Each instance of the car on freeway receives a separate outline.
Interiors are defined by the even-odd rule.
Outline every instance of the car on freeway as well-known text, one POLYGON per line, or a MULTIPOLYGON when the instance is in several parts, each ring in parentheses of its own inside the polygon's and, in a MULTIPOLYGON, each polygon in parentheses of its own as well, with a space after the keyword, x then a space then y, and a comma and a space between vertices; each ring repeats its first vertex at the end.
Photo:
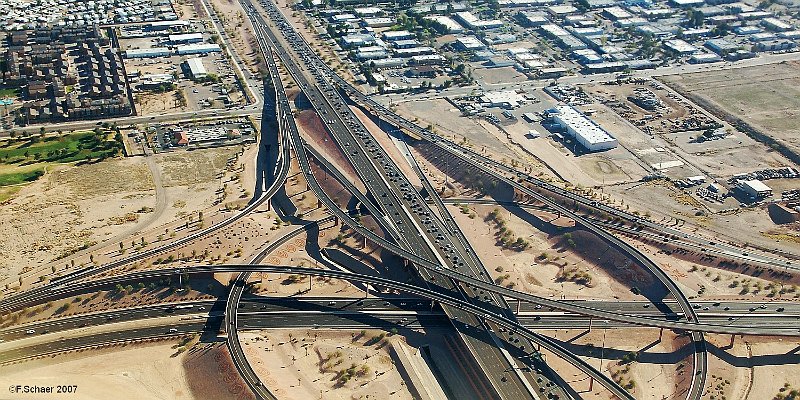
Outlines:
POLYGON ((26 329, 26 334, 31 335, 31 334, 35 334, 35 331, 32 329, 28 329, 27 331, 26 329))
POLYGON ((169 333, 176 333, 179 331, 175 328, 170 328, 168 332, 169 333))

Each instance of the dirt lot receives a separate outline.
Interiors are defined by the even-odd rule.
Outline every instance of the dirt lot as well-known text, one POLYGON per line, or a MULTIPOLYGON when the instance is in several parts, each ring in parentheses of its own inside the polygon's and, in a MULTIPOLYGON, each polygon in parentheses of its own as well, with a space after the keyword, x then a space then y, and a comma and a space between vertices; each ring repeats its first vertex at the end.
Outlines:
MULTIPOLYGON (((496 135, 487 131, 480 121, 462 117, 460 111, 447 101, 443 99, 403 102, 398 104, 396 112, 413 120, 420 120, 416 122, 424 127, 431 124, 438 133, 449 138, 455 138, 460 141, 464 138, 476 149, 484 148, 506 158, 521 159, 520 155, 511 148, 511 146, 498 139, 496 135)), ((501 131, 499 135, 506 136, 501 131)))
POLYGON ((499 68, 475 68, 473 71, 474 78, 487 84, 503 84, 507 83, 510 87, 515 83, 523 82, 528 79, 526 75, 519 72, 513 67, 503 67, 499 68))
MULTIPOLYGON (((230 201, 248 193, 238 182, 222 177, 228 159, 238 152, 238 146, 189 152, 183 151, 144 158, 115 159, 95 164, 61 167, 22 189, 0 212, 0 266, 4 283, 15 283, 21 273, 29 284, 40 276, 53 274, 50 266, 54 264, 59 273, 74 260, 72 267, 90 263, 90 255, 96 264, 104 263, 122 255, 116 243, 119 239, 134 240, 141 249, 156 245, 169 238, 190 231, 182 229, 187 217, 206 209, 206 224, 224 215, 208 210, 221 196, 218 191, 224 184, 230 201), (139 245, 140 236, 147 245, 139 245)), ((125 252, 134 250, 134 244, 125 241, 125 252)), ((191 228, 198 229, 197 220, 191 228)))
POLYGON ((143 207, 152 207, 155 202, 154 182, 147 166, 142 159, 116 159, 100 163, 80 166, 64 166, 51 171, 39 180, 21 189, 15 198, 0 209, 0 270, 6 284, 12 281, 20 274, 31 270, 60 256, 101 241, 107 236, 126 230, 130 225, 113 223, 119 219, 136 221, 142 213, 135 212, 143 207))
POLYGON ((736 337, 731 348, 730 336, 706 335, 710 352, 708 366, 709 374, 706 390, 709 397, 735 399, 773 399, 780 394, 787 395, 789 391, 800 388, 800 377, 795 373, 797 365, 800 360, 796 353, 800 342, 791 338, 780 338, 736 337))
MULTIPOLYGON (((691 346, 685 337, 679 337, 666 330, 659 341, 659 329, 603 329, 596 326, 592 331, 582 330, 541 330, 542 333, 557 340, 560 344, 578 355, 628 389, 638 399, 684 399, 688 388, 688 378, 692 373, 691 346)), ((575 372, 561 375, 579 392, 587 390, 589 383, 584 374, 575 372)), ((552 354, 547 354, 546 359, 549 365, 562 371, 574 371, 573 367, 552 354)), ((610 395, 601 388, 595 381, 593 396, 588 398, 608 399, 610 395)))
POLYGON ((380 398, 413 399, 391 355, 394 346, 404 346, 402 337, 388 335, 384 332, 372 330, 357 332, 316 330, 311 331, 272 330, 274 331, 247 332, 240 335, 245 353, 259 376, 279 399, 367 399, 380 398), (346 372, 352 366, 353 373, 346 372), (353 376, 348 379, 341 379, 346 376, 353 376))
MULTIPOLYGON (((61 395, 76 399, 102 399, 119 397, 122 392, 125 398, 173 399, 178 400, 225 398, 252 399, 251 395, 237 373, 223 343, 198 343, 188 338, 188 346, 180 347, 185 339, 174 339, 152 343, 141 343, 70 353, 0 368, 0 380, 4 388, 13 384, 42 385, 50 386, 55 384, 78 385, 77 393, 61 395)), ((51 395, 25 395, 25 399, 50 399, 55 398, 51 395)))
MULTIPOLYGON (((45 385, 49 386, 55 384, 78 385, 77 393, 63 395, 75 399, 92 399, 117 397, 122 392, 129 398, 163 398, 167 394, 170 399, 193 399, 182 363, 184 356, 172 357, 168 356, 176 351, 172 349, 177 340, 155 344, 141 345, 129 345, 122 349, 105 349, 62 355, 56 357, 0 368, 0 381, 7 387, 12 384, 45 385)), ((25 395, 26 399, 51 399, 54 395, 25 395)))
POLYGON ((565 233, 574 225, 573 221, 546 213, 533 211, 539 220, 516 208, 498 208, 498 217, 503 219, 504 224, 497 223, 497 217, 491 219, 489 215, 496 207, 490 206, 466 205, 462 207, 450 207, 450 211, 495 281, 512 288, 546 297, 590 299, 633 299, 638 297, 630 292, 630 285, 634 284, 644 290, 649 284, 649 278, 633 268, 626 268, 627 262, 610 251, 602 251, 606 246, 588 245, 592 241, 587 235, 574 231, 566 235, 558 231, 555 226, 562 226, 565 233), (502 245, 502 226, 509 232, 513 239, 520 238, 529 244, 523 251, 519 246, 502 245), (549 226, 541 221, 550 221, 554 226, 549 226), (601 250, 595 253, 588 249, 601 250))
POLYGON ((711 111, 728 120, 740 119, 764 135, 775 140, 795 154, 800 154, 800 141, 798 134, 800 127, 800 64, 796 62, 783 62, 783 63, 752 67, 669 76, 662 78, 665 82, 702 105, 709 105, 711 111))
POLYGON ((705 204, 693 196, 688 195, 670 183, 658 181, 645 183, 623 184, 606 187, 605 191, 631 211, 637 210, 642 213, 651 213, 657 221, 664 217, 668 221, 677 219, 685 221, 685 231, 697 232, 710 238, 715 237, 738 244, 747 243, 752 246, 770 249, 778 249, 792 253, 798 254, 797 242, 778 238, 770 238, 768 232, 787 233, 786 230, 791 228, 779 227, 774 224, 763 207, 744 208, 712 215, 708 212, 705 204))
POLYGON ((235 52, 240 56, 242 61, 250 68, 251 72, 257 73, 260 59, 259 54, 255 49, 257 49, 255 38, 252 33, 253 31, 252 25, 244 13, 239 2, 234 0, 212 0, 211 4, 215 13, 217 14, 226 30, 227 36, 235 48, 235 52))

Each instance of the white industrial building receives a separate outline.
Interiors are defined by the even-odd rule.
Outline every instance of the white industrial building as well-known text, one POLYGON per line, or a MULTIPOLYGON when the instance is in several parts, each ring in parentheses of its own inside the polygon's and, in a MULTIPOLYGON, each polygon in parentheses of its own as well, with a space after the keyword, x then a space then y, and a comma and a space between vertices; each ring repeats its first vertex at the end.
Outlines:
POLYGON ((760 199, 768 197, 772 195, 772 189, 765 184, 759 180, 743 180, 738 183, 737 187, 744 193, 752 198, 756 199, 760 199))
POLYGON ((433 21, 438 23, 442 25, 447 29, 448 33, 460 33, 464 31, 463 27, 450 17, 446 16, 426 16, 425 19, 433 21))
POLYGON ((468 51, 474 51, 483 49, 486 47, 479 39, 474 36, 465 36, 456 38, 456 43, 458 48, 468 51))
POLYGON ((365 26, 375 28, 388 27, 392 26, 396 23, 396 19, 388 17, 376 17, 372 18, 363 18, 362 23, 365 26))
POLYGON ((564 105, 560 105, 549 111, 555 122, 561 127, 565 129, 567 134, 571 136, 589 151, 600 151, 615 148, 618 144, 617 140, 586 116, 572 106, 564 105))
POLYGON ((428 55, 422 55, 412 56, 411 59, 412 63, 418 65, 423 65, 440 64, 444 63, 447 59, 443 56, 438 54, 432 54, 428 55))
POLYGON ((387 31, 382 33, 384 40, 391 42, 403 40, 410 40, 415 38, 415 34, 412 33, 406 30, 401 30, 399 31, 387 31))
POLYGON ((202 33, 188 33, 186 34, 172 34, 168 36, 170 43, 175 44, 182 44, 199 43, 204 41, 202 33))
POLYGON ((382 13, 384 11, 380 8, 376 7, 359 7, 361 8, 356 8, 353 10, 355 14, 361 17, 374 17, 382 13))
POLYGON ((213 52, 220 52, 221 50, 220 46, 216 44, 191 44, 185 45, 177 46, 177 54, 181 55, 194 54, 205 54, 213 52))
POLYGON ((165 47, 153 47, 155 48, 139 49, 134 49, 126 50, 124 54, 126 58, 149 58, 156 57, 169 56, 171 53, 170 49, 165 47))
POLYGON ((201 58, 190 58, 185 61, 186 64, 190 73, 193 78, 202 78, 208 75, 207 71, 202 62, 201 58))
POLYGON ((683 40, 679 39, 664 40, 664 46, 670 50, 678 54, 683 55, 690 55, 699 52, 699 49, 683 40))
POLYGON ((491 29, 498 28, 503 26, 503 21, 498 19, 488 20, 481 20, 476 16, 470 12, 466 11, 455 13, 456 18, 461 21, 462 25, 466 27, 474 30, 487 29, 491 29))
POLYGON ((504 90, 502 91, 496 91, 488 92, 481 96, 480 101, 485 107, 499 107, 509 109, 517 108, 525 101, 525 97, 513 90, 504 90))
POLYGON ((153 31, 166 30, 174 28, 186 28, 190 26, 190 22, 185 20, 176 20, 172 21, 161 21, 151 22, 148 26, 149 30, 153 31))

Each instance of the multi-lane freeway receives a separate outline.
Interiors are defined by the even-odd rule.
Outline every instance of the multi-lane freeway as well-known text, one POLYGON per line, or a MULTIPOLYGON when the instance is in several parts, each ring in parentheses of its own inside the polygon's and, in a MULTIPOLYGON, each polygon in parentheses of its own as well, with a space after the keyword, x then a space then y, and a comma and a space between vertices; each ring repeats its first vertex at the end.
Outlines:
MULTIPOLYGON (((422 254, 424 259, 436 260, 440 266, 452 268, 452 264, 466 267, 471 273, 488 280, 486 271, 474 256, 465 256, 465 246, 449 235, 439 219, 431 218, 431 211, 392 161, 370 136, 326 78, 307 64, 312 61, 310 54, 280 13, 271 3, 266 3, 267 13, 278 26, 278 30, 269 26, 251 4, 243 3, 256 29, 257 37, 270 42, 288 70, 322 118, 327 128, 374 198, 380 199, 380 206, 389 217, 387 225, 401 234, 400 247, 422 254), (271 29, 277 30, 282 36, 277 35, 271 29)), ((515 398, 539 397, 537 392, 500 341, 497 334, 484 322, 461 310, 444 308, 461 322, 455 325, 464 344, 486 373, 486 377, 477 376, 473 379, 487 379, 491 390, 485 394, 492 398, 502 393, 515 398), (510 377, 496 371, 512 370, 517 372, 510 377)), ((446 291, 455 291, 469 299, 478 296, 468 287, 463 287, 438 275, 435 271, 419 270, 419 275, 425 282, 446 291)), ((498 297, 496 303, 503 303, 498 297)), ((547 370, 543 365, 539 370, 547 370)))

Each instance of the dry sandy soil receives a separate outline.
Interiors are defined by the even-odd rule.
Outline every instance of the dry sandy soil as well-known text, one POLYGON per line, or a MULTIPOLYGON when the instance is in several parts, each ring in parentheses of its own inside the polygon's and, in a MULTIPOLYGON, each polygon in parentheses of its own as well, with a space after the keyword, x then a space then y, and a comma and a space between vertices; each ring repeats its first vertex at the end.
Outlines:
POLYGON ((656 221, 662 218, 683 220, 687 222, 683 229, 690 232, 697 232, 703 235, 737 243, 746 243, 768 249, 777 249, 800 255, 796 241, 770 238, 765 233, 780 229, 771 220, 763 207, 749 208, 708 216, 708 212, 702 202, 678 189, 671 184, 654 181, 644 184, 638 183, 617 185, 606 187, 605 191, 629 207, 630 211, 637 210, 651 213, 656 221), (702 211, 705 215, 696 215, 697 211, 702 211))
MULTIPOLYGON (((602 329, 596 326, 591 332, 584 330, 543 330, 542 333, 558 341, 565 347, 625 386, 633 382, 633 388, 629 389, 637 399, 684 399, 692 369, 691 352, 691 345, 685 337, 679 337, 666 330, 659 342, 659 329, 602 329), (639 352, 638 361, 626 363, 622 358, 633 352, 639 352), (601 352, 604 343, 606 348, 601 352)), ((565 379, 579 392, 587 390, 589 385, 588 378, 552 354, 546 354, 546 361, 560 372, 565 379)), ((610 395, 595 382, 593 395, 587 398, 607 399, 610 395)))
POLYGON ((391 354, 394 346, 404 346, 403 337, 389 336, 372 345, 373 337, 377 338, 383 331, 368 330, 361 338, 358 332, 321 330, 306 331, 273 330, 268 332, 247 332, 240 335, 245 353, 259 376, 278 398, 285 399, 378 399, 382 398, 405 399, 413 398, 396 367, 391 354), (354 364, 356 375, 345 383, 337 382, 338 376, 354 364))
POLYGON ((459 140, 464 137, 477 148, 485 147, 487 151, 491 151, 511 159, 521 157, 507 145, 498 139, 476 120, 462 117, 460 112, 450 103, 442 98, 433 100, 400 102, 395 109, 397 113, 413 120, 420 119, 417 123, 424 127, 431 123, 437 132, 449 138, 455 137, 459 140))
MULTIPOLYGON (((0 368, 0 381, 4 388, 18 384, 51 386, 55 384, 78 385, 77 393, 56 395, 60 397, 67 396, 72 399, 105 399, 114 398, 167 399, 176 400, 229 398, 248 399, 252 397, 233 366, 224 344, 190 343, 189 350, 182 352, 176 350, 180 343, 177 338, 162 342, 143 344, 131 344, 121 347, 100 349, 67 354, 0 368)), ((54 395, 26 395, 24 399, 53 399, 54 395)))
POLYGON ((75 394, 47 395, 25 395, 24 399, 51 399, 57 396, 75 399, 133 398, 174 399, 193 399, 186 374, 182 367, 184 356, 170 357, 175 340, 156 344, 140 345, 131 345, 122 350, 104 349, 74 354, 69 354, 0 368, 0 381, 5 388, 12 384, 43 385, 48 386, 56 384, 77 385, 78 389, 75 394))
POLYGON ((783 388, 796 389, 800 388, 800 376, 796 373, 797 365, 800 360, 797 352, 800 341, 789 338, 776 338, 736 337, 731 348, 730 336, 706 335, 709 346, 709 375, 704 399, 710 399, 712 395, 717 399, 726 398, 732 400, 745 400, 772 399, 779 394, 787 395, 788 391, 783 388))
POLYGON ((800 65, 796 61, 762 66, 670 76, 663 78, 668 84, 697 101, 714 106, 721 117, 727 114, 741 119, 770 137, 785 145, 797 155, 800 150, 800 142, 796 137, 800 127, 798 115, 800 108, 798 87, 800 82, 800 65))
MULTIPOLYGON (((627 299, 638 298, 630 292, 630 283, 637 282, 639 287, 647 286, 648 278, 634 269, 622 268, 626 264, 624 260, 608 253, 598 254, 580 254, 567 245, 562 234, 553 232, 547 233, 532 225, 529 221, 542 225, 535 217, 526 216, 524 211, 517 216, 518 209, 498 208, 502 217, 506 222, 507 229, 513 232, 513 236, 522 238, 530 244, 529 248, 522 251, 504 248, 499 242, 499 233, 497 224, 487 220, 488 214, 497 207, 470 205, 468 214, 456 207, 450 207, 450 212, 482 260, 492 278, 506 286, 511 285, 517 290, 548 297, 590 299, 627 299), (574 274, 583 273, 589 276, 589 284, 561 278, 565 272, 574 274), (600 255, 602 267, 598 266, 596 260, 600 255), (612 271, 617 277, 612 277, 608 271, 612 271)), ((568 229, 574 225, 572 221, 542 212, 535 212, 541 219, 568 229)), ((581 242, 584 235, 572 231, 576 244, 581 242)), ((576 248, 588 248, 591 246, 577 245, 576 248)))
MULTIPOLYGON (((137 110, 140 115, 158 115, 168 113, 174 113, 188 111, 190 107, 178 105, 175 92, 156 93, 142 92, 135 93, 135 98, 137 102, 137 110)), ((175 90, 184 90, 179 88, 175 90)))
POLYGON ((226 180, 228 193, 234 198, 245 194, 239 183, 218 177, 225 169, 227 161, 239 148, 228 147, 207 150, 161 154, 148 159, 140 158, 117 159, 83 166, 63 166, 22 189, 14 199, 0 211, 0 268, 6 283, 14 283, 22 272, 29 284, 40 276, 52 274, 51 265, 62 273, 62 269, 70 267, 73 259, 76 266, 90 263, 90 253, 97 265, 122 255, 116 242, 125 238, 126 253, 133 245, 126 240, 135 240, 140 247, 140 238, 145 238, 147 244, 154 244, 189 231, 182 229, 185 217, 204 209, 209 222, 221 216, 207 210, 218 197, 217 191, 226 180), (155 177, 161 185, 156 189, 155 177))
POLYGON ((210 2, 225 28, 228 38, 235 48, 235 52, 240 56, 240 58, 253 73, 258 73, 258 64, 257 60, 261 58, 256 50, 255 39, 252 33, 253 30, 252 25, 244 13, 239 2, 234 0, 211 0, 210 2))
POLYGON ((18 275, 50 261, 79 247, 101 241, 108 235, 124 230, 127 226, 115 222, 139 219, 140 214, 135 212, 143 207, 152 207, 156 201, 152 176, 142 159, 115 159, 96 164, 80 166, 64 166, 52 171, 39 180, 23 188, 14 199, 0 209, 0 270, 4 278, 15 280, 18 275))

